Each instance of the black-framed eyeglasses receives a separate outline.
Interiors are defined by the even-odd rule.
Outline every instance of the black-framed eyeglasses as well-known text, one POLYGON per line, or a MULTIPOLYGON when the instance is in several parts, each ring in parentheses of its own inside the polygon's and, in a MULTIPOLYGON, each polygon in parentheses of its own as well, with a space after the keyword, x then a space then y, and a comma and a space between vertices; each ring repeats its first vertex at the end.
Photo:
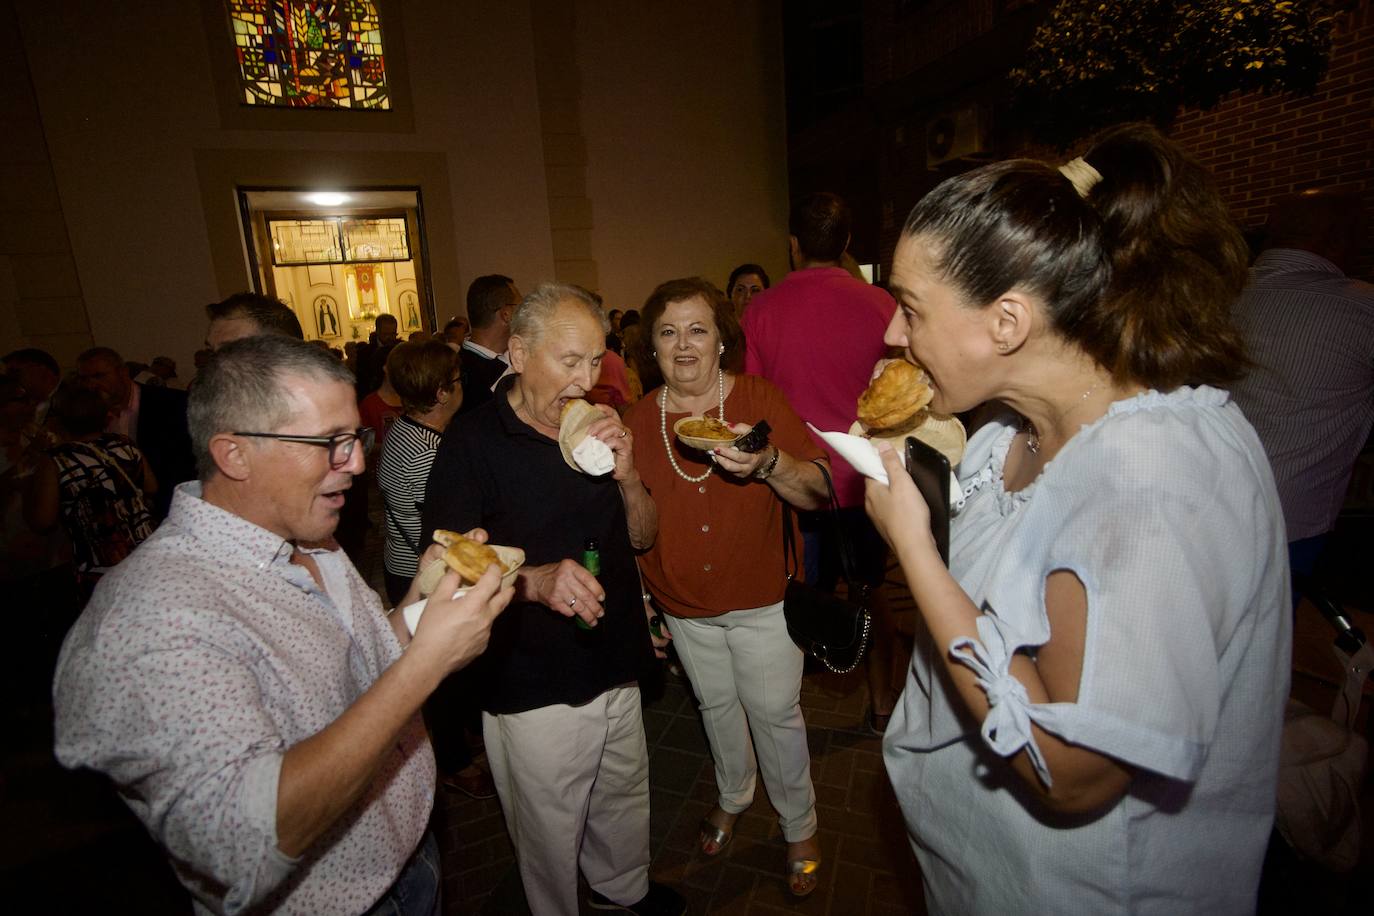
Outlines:
POLYGON ((348 464, 352 457, 356 445, 361 442, 364 454, 371 451, 375 443, 375 430, 370 427, 362 427, 352 432, 345 432, 327 436, 316 436, 255 432, 235 432, 234 435, 308 444, 327 448, 329 461, 331 468, 338 469, 348 464))

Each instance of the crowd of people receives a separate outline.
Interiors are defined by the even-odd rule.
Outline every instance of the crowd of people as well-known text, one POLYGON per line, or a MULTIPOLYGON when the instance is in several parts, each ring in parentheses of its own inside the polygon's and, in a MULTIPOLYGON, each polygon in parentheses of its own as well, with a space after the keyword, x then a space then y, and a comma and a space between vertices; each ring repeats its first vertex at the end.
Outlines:
POLYGON ((681 915, 682 894, 650 878, 648 759, 638 683, 672 652, 695 692, 714 764, 717 800, 698 830, 700 855, 720 856, 762 779, 787 848, 778 875, 798 898, 825 880, 801 693, 804 655, 787 633, 784 529, 796 515, 808 581, 836 589, 841 541, 860 558, 851 586, 872 595, 892 558, 916 605, 914 646, 876 604, 866 725, 878 734, 932 912, 1251 913, 1272 825, 1291 636, 1290 562, 1307 570, 1373 419, 1374 292, 1340 273, 1352 249, 1349 201, 1315 193, 1284 203, 1256 268, 1206 171, 1150 127, 1110 129, 1073 162, 999 161, 946 180, 916 205, 902 230, 886 292, 845 269, 850 211, 836 194, 808 194, 790 211, 790 272, 774 285, 759 264, 740 264, 722 290, 704 278, 669 279, 628 312, 575 285, 542 282, 526 295, 501 273, 472 281, 465 312, 433 336, 402 342, 390 315, 350 354, 310 344, 285 304, 248 292, 207 307, 206 357, 187 391, 137 380, 115 350, 88 349, 67 378, 42 350, 15 351, 1 381, 8 579, 47 601, 63 579, 71 602, 36 625, 53 654, 56 752, 63 765, 105 772, 166 852, 200 912, 439 913, 440 862, 429 819, 438 785, 499 800, 532 913, 576 915, 581 876, 596 910, 681 915), (878 445, 885 475, 860 473, 805 427, 846 432, 876 368, 894 357, 923 367, 935 411, 970 425, 952 507, 929 507, 891 447, 878 445), (1340 411, 1312 362, 1279 355, 1302 321, 1264 336, 1304 271, 1326 285, 1305 292, 1340 331, 1323 338, 1355 411, 1340 411), (495 564, 468 587, 450 570, 425 600, 418 574, 442 553, 436 531, 521 549, 525 561, 513 578, 495 564), (1299 411, 1306 387, 1322 390, 1320 475, 1292 424, 1263 424, 1249 412, 1277 397, 1299 411), (609 452, 607 473, 586 474, 559 447, 564 408, 581 398, 597 405, 586 433, 609 452), (683 417, 713 417, 740 435, 767 419, 765 446, 692 449, 671 434, 683 417), (383 595, 358 572, 370 488, 382 499, 383 595), (953 512, 947 565, 931 536, 930 515, 953 512), (425 601, 417 625, 393 611, 425 601))

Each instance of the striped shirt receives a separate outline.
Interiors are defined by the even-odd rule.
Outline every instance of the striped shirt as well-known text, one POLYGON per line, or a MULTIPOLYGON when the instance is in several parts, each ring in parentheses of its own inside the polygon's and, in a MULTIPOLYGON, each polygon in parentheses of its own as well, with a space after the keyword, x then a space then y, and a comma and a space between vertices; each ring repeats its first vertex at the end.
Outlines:
POLYGON ((421 548, 421 515, 426 483, 441 434, 404 414, 394 422, 383 444, 377 470, 377 480, 386 506, 384 564, 386 571, 397 576, 412 577, 417 573, 418 555, 413 546, 421 548))
POLYGON ((1347 278, 1332 262, 1307 251, 1281 248, 1265 251, 1252 266, 1249 284, 1232 311, 1257 368, 1233 387, 1233 396, 1257 431, 1270 460, 1277 483, 1290 542, 1330 531, 1343 502, 1355 461, 1374 424, 1374 285, 1347 278))

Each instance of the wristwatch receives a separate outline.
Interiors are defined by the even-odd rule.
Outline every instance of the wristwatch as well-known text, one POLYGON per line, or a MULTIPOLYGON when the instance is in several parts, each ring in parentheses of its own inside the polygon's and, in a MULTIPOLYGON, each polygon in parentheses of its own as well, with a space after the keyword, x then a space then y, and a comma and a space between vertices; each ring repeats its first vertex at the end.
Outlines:
POLYGON ((770 477, 775 470, 779 460, 780 454, 780 450, 776 445, 772 445, 773 453, 770 459, 756 470, 753 476, 760 480, 765 480, 770 477))

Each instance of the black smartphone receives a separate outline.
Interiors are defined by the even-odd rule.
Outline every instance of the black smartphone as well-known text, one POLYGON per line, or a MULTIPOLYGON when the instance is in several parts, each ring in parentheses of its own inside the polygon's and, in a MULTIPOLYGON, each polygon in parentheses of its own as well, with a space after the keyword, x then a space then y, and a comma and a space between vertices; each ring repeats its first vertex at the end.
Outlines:
POLYGON ((751 430, 734 443, 734 447, 742 451, 750 453, 757 453, 768 445, 771 428, 766 420, 760 420, 751 430))
POLYGON ((942 560, 948 567, 949 557, 949 516, 951 469, 947 457, 929 445, 913 437, 907 437, 906 442, 907 469, 918 489, 928 504, 932 533, 942 560))

